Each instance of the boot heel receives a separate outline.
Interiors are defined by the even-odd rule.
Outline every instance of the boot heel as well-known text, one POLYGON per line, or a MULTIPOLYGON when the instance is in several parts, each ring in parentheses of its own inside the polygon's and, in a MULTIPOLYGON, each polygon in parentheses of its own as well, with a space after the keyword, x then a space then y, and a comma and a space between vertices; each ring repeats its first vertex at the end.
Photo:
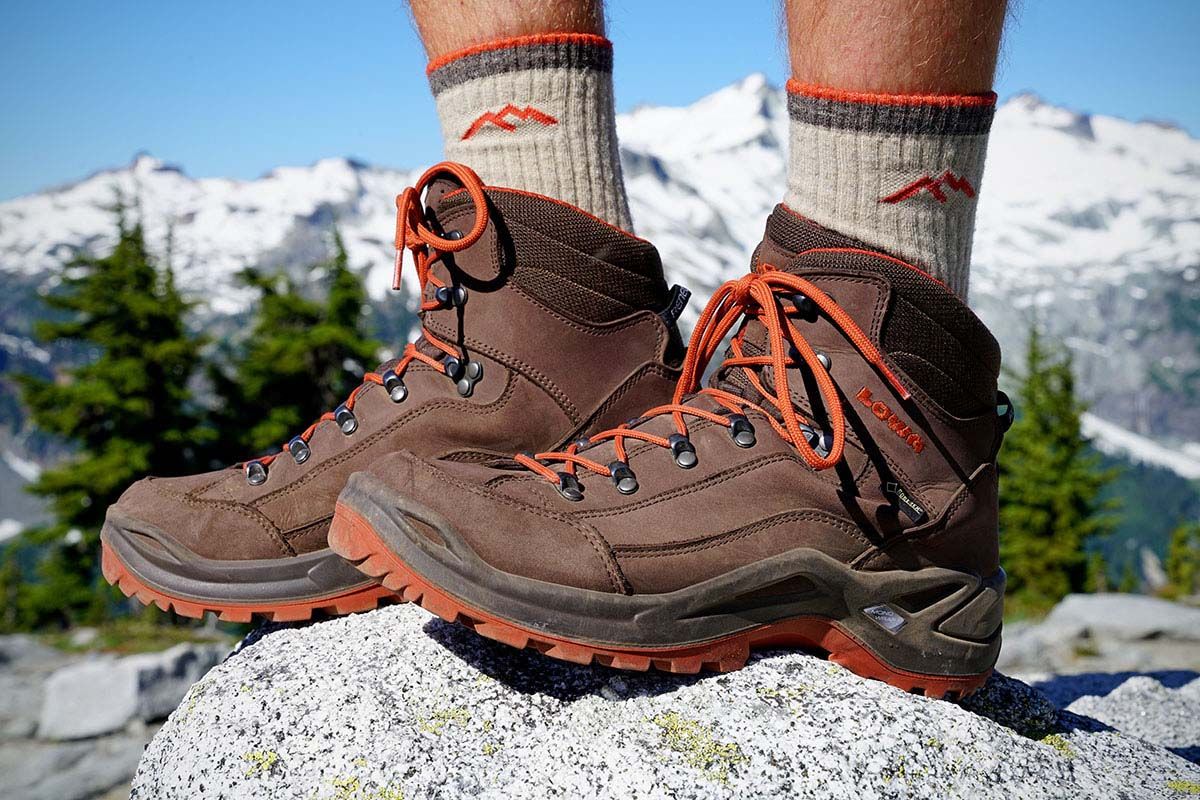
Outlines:
POLYGON ((1000 650, 1005 576, 1003 569, 986 578, 935 570, 912 573, 889 572, 863 576, 846 597, 849 614, 838 623, 854 641, 830 652, 830 659, 869 677, 877 677, 911 691, 938 696, 961 696, 980 686, 991 672, 1000 650))

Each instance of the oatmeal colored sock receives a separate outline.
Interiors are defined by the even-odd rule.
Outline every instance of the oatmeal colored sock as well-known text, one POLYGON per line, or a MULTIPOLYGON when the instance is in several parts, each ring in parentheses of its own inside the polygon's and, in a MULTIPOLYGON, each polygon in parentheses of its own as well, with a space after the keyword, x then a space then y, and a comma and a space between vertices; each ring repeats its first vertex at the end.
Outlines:
POLYGON ((892 95, 853 93, 798 83, 789 80, 790 148, 786 205, 796 212, 824 226, 850 236, 910 262, 938 278, 961 298, 966 299, 976 206, 981 185, 988 135, 995 108, 996 95, 892 95))
POLYGON ((548 34, 502 40, 456 52, 431 62, 427 70, 443 131, 446 158, 472 167, 487 184, 534 192, 573 204, 622 229, 632 229, 618 153, 613 96, 611 42, 593 34, 548 34))

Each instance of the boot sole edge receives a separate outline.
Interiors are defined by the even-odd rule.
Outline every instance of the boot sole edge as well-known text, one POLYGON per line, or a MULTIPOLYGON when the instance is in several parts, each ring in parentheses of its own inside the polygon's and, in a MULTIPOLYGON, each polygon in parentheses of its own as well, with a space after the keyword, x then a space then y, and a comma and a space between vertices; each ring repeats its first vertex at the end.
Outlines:
POLYGON ((597 644, 536 630, 479 609, 428 581, 393 552, 367 519, 350 507, 339 502, 329 534, 330 547, 368 575, 381 581, 383 586, 448 622, 460 624, 483 636, 519 649, 532 649, 557 659, 585 665, 595 663, 623 670, 644 671, 653 668, 664 672, 692 674, 702 671, 727 672, 745 667, 752 649, 780 646, 808 646, 827 652, 828 659, 865 678, 878 680, 910 693, 951 700, 967 696, 985 683, 993 669, 966 675, 935 675, 900 669, 881 660, 871 649, 835 620, 817 617, 798 617, 762 625, 702 643, 671 647, 632 647, 597 644))

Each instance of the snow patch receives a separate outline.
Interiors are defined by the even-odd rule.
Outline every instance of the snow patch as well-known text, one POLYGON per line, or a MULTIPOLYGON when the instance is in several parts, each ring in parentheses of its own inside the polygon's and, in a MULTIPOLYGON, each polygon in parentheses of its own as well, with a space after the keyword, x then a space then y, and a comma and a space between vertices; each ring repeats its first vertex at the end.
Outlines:
POLYGON ((1089 413, 1084 413, 1081 421, 1084 435, 1093 439, 1093 445, 1102 452, 1112 455, 1123 455, 1134 461, 1168 469, 1189 480, 1200 479, 1200 446, 1195 443, 1187 443, 1176 449, 1133 432, 1089 413))
POLYGON ((32 482, 40 476, 41 472, 41 467, 37 463, 19 456, 14 453, 10 450, 4 450, 0 455, 4 462, 10 469, 27 482, 32 482))
POLYGON ((0 543, 15 537, 22 532, 24 526, 18 521, 14 519, 0 519, 0 543))

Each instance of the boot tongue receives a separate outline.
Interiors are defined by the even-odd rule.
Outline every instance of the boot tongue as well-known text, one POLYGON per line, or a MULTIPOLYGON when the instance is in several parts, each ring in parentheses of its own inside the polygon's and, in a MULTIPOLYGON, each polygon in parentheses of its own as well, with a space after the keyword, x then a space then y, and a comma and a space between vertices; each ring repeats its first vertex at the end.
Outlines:
POLYGON ((778 204, 768 219, 763 240, 755 251, 752 260, 752 269, 758 269, 767 264, 786 272, 793 272, 795 256, 810 250, 831 248, 847 248, 876 250, 861 241, 824 227, 792 211, 782 204, 778 204))
MULTIPOLYGON (((823 227, 796 214, 780 203, 768 218, 764 238, 752 256, 752 269, 759 270, 768 265, 785 272, 795 272, 798 264, 796 256, 806 251, 827 248, 868 248, 862 242, 823 227)), ((764 396, 752 384, 740 366, 726 369, 716 369, 709 382, 710 386, 732 393, 770 409, 770 404, 764 403, 764 396)), ((765 326, 756 318, 747 321, 743 342, 743 352, 748 356, 769 354, 769 339, 765 326)), ((799 366, 789 369, 793 401, 801 400, 805 394, 799 366)), ((769 389, 774 389, 773 371, 768 368, 759 370, 759 381, 769 389)))

